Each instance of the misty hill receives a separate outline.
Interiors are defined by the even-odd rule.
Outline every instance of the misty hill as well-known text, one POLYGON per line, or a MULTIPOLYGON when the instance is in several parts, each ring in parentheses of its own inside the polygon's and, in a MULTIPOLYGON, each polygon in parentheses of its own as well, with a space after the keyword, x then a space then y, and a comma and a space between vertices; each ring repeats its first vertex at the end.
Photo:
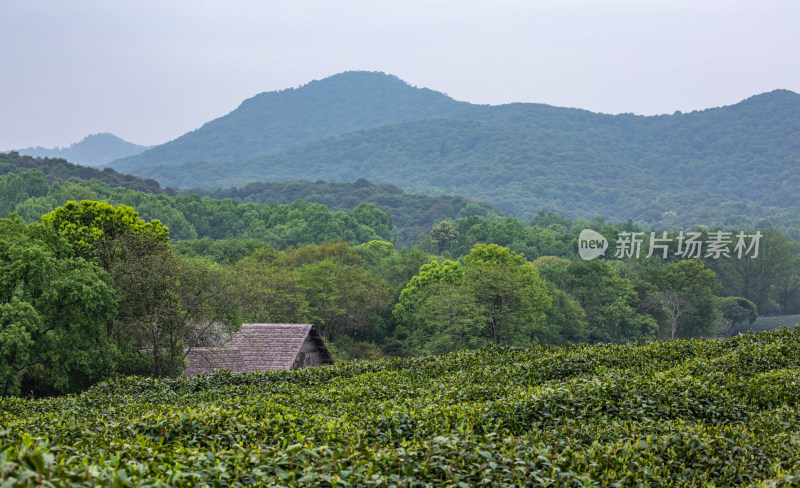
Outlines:
POLYGON ((751 97, 735 105, 682 114, 653 116, 611 115, 532 104, 514 104, 499 106, 474 106, 448 118, 414 121, 357 131, 294 147, 283 152, 225 163, 194 163, 178 166, 162 166, 139 169, 135 172, 174 187, 225 187, 255 181, 281 181, 297 179, 351 181, 362 177, 378 183, 392 183, 410 192, 428 194, 460 194, 490 202, 502 210, 525 218, 544 208, 572 218, 604 215, 615 221, 633 220, 652 224, 664 221, 674 225, 723 224, 742 212, 793 219, 800 200, 800 95, 783 89, 751 97))
POLYGON ((94 166, 100 166, 117 159, 138 154, 150 148, 152 146, 142 146, 124 140, 110 133, 98 133, 86 137, 82 140, 65 148, 53 148, 33 147, 15 150, 20 154, 43 158, 62 158, 81 165, 94 166))
POLYGON ((277 152, 298 145, 358 130, 402 122, 449 116, 470 108, 469 104, 456 101, 438 92, 413 87, 394 76, 369 72, 346 72, 318 81, 313 81, 301 87, 260 94, 246 100, 234 111, 176 139, 138 155, 115 161, 110 165, 123 172, 146 166, 200 161, 224 161, 277 152))

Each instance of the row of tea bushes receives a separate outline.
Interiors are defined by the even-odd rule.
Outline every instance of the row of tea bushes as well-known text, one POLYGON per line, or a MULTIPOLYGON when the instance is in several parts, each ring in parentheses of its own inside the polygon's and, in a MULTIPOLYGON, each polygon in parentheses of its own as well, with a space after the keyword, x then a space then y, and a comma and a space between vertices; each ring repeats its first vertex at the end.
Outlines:
POLYGON ((189 379, 157 380, 132 376, 102 383, 80 395, 37 400, 0 398, 0 486, 473 486, 481 484, 517 486, 796 486, 800 481, 800 330, 782 330, 721 340, 683 340, 624 345, 575 345, 527 349, 493 348, 426 358, 344 363, 325 368, 242 374, 225 372, 189 379))

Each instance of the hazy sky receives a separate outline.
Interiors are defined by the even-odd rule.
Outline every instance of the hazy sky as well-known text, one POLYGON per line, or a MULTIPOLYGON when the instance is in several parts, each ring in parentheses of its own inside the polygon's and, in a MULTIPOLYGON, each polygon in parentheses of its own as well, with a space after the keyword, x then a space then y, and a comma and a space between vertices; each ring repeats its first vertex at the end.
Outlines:
POLYGON ((473 103, 537 102, 604 112, 669 113, 731 104, 755 94, 782 87, 800 93, 800 1, 738 0, 529 0, 454 1, 306 0, 131 0, 0 0, 0 150, 38 145, 48 147, 68 145, 91 133, 110 132, 138 144, 159 144, 175 138, 235 109, 241 101, 261 92, 297 86, 347 70, 385 71, 417 86, 430 88, 473 103))

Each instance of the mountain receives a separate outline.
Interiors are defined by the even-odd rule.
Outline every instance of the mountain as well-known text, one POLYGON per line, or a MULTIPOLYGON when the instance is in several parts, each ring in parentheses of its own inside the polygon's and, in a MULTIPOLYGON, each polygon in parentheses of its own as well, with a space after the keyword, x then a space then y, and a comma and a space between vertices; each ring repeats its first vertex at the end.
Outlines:
POLYGON ((313 81, 301 87, 260 94, 246 100, 234 111, 174 140, 137 155, 114 161, 109 165, 122 172, 153 165, 169 165, 197 161, 225 161, 277 152, 298 145, 354 131, 402 122, 451 116, 470 109, 470 104, 456 101, 438 92, 413 87, 394 76, 371 72, 346 72, 318 81, 313 81))
POLYGON ((152 147, 138 145, 124 140, 110 133, 98 133, 86 137, 82 140, 65 148, 55 148, 31 147, 15 151, 21 154, 44 158, 62 158, 81 165, 92 166, 100 166, 117 159, 138 154, 152 147))
POLYGON ((310 83, 299 88, 261 94, 242 103, 237 110, 171 142, 138 155, 114 162, 111 166, 178 188, 223 188, 261 181, 322 180, 352 182, 362 177, 378 184, 393 184, 410 193, 433 195, 457 194, 487 202, 517 217, 528 218, 540 210, 553 211, 573 219, 603 215, 616 222, 630 219, 641 224, 678 226, 739 225, 740 217, 758 215, 761 223, 791 226, 800 210, 800 95, 784 89, 756 95, 733 105, 691 112, 652 116, 599 114, 579 109, 524 103, 489 106, 456 101, 443 94, 411 86, 393 76, 380 73, 348 72, 310 83))
POLYGON ((732 209, 751 206, 790 209, 800 205, 800 94, 779 90, 752 97, 734 105, 681 114, 651 116, 611 115, 533 104, 514 104, 499 106, 474 106, 447 118, 413 121, 357 131, 297 146, 279 153, 220 163, 199 162, 175 166, 158 166, 139 169, 134 172, 178 188, 201 187, 210 188, 240 185, 255 181, 283 181, 297 179, 351 181, 362 177, 378 183, 392 183, 410 192, 428 194, 459 194, 486 201, 516 216, 527 217, 544 208, 572 218, 602 216, 618 221, 630 219, 652 224, 667 218, 672 225, 716 224, 725 220, 732 209))

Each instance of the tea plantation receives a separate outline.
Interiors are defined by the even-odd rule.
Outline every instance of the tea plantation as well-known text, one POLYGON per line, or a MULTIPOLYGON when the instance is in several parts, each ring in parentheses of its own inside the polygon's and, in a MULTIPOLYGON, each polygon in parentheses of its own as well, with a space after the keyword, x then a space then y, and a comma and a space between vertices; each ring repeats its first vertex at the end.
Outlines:
POLYGON ((347 363, 318 369, 242 374, 219 373, 194 379, 156 380, 129 377, 100 384, 81 395, 39 400, 0 398, 0 486, 479 486, 798 486, 800 476, 800 330, 781 330, 720 340, 684 340, 625 345, 575 345, 524 350, 496 348, 456 353, 433 358, 347 363))

